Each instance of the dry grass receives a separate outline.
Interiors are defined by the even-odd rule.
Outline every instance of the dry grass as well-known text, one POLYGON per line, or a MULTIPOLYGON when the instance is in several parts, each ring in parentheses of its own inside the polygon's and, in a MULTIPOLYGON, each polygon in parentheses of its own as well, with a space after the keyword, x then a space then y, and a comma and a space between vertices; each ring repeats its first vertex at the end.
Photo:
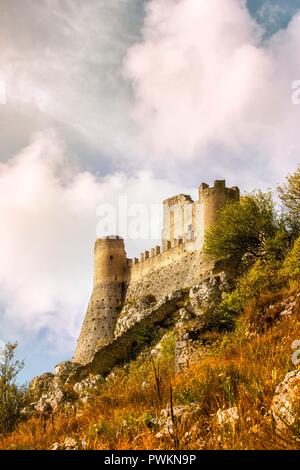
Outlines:
POLYGON ((196 422, 196 432, 187 443, 185 435, 193 425, 178 426, 176 433, 178 448, 195 449, 202 447, 206 449, 286 449, 298 447, 291 435, 275 436, 267 415, 276 386, 294 366, 291 362, 291 345, 296 339, 300 339, 300 302, 296 307, 292 315, 279 320, 277 315, 262 328, 264 313, 269 305, 280 301, 299 289, 299 283, 292 288, 278 293, 270 293, 248 305, 243 316, 239 319, 235 331, 226 335, 214 334, 214 342, 205 355, 199 351, 199 360, 182 374, 174 375, 170 342, 162 353, 160 361, 155 363, 155 369, 149 356, 144 355, 133 362, 127 367, 116 369, 113 377, 99 388, 92 404, 84 406, 79 411, 62 412, 45 421, 37 418, 33 418, 20 424, 14 432, 0 439, 0 449, 47 449, 55 442, 63 442, 67 436, 78 437, 86 441, 87 449, 174 449, 174 442, 170 439, 159 443, 155 437, 156 429, 152 426, 153 420, 169 402, 171 385, 172 385, 174 405, 195 403, 201 406, 196 422), (237 431, 232 435, 226 436, 219 442, 215 414, 219 408, 227 408, 237 406, 241 418, 237 431), (248 326, 255 318, 259 318, 258 330, 249 334, 248 326))

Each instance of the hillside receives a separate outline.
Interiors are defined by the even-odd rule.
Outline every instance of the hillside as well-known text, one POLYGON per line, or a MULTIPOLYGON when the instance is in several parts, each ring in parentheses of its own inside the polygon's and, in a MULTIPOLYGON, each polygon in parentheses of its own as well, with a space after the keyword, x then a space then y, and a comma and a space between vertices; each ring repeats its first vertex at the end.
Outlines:
MULTIPOLYGON (((258 289, 255 269, 240 277, 234 290, 224 296, 214 307, 230 302, 243 292, 248 291, 241 314, 234 318, 234 326, 227 333, 210 327, 211 318, 206 312, 206 320, 182 318, 183 311, 187 306, 187 301, 183 302, 180 309, 181 317, 169 325, 162 325, 156 329, 156 336, 148 338, 148 346, 133 360, 123 366, 116 367, 106 378, 88 379, 82 382, 80 393, 81 398, 49 415, 45 411, 20 423, 14 432, 2 438, 0 444, 1 449, 47 449, 52 448, 121 449, 299 449, 300 428, 299 424, 300 396, 299 390, 300 372, 297 366, 297 351, 293 351, 292 346, 295 341, 300 339, 300 284, 296 270, 288 273, 281 268, 272 272, 260 270, 258 289), (178 334, 188 339, 190 346, 187 360, 181 372, 175 371, 175 344, 178 334)), ((299 268, 299 241, 282 265, 299 268)))
MULTIPOLYGON (((122 240, 105 239, 96 244, 95 285, 79 343, 79 361, 67 361, 56 366, 54 373, 47 373, 33 379, 25 393, 15 385, 14 378, 23 365, 13 361, 15 345, 8 345, 0 376, 1 394, 5 398, 0 405, 0 449, 50 449, 54 450, 91 449, 127 450, 136 449, 300 449, 300 171, 299 167, 295 174, 288 177, 286 185, 278 189, 284 209, 279 213, 270 194, 257 191, 225 204, 216 212, 215 220, 206 231, 203 251, 182 253, 182 245, 169 246, 160 260, 163 264, 158 271, 150 270, 142 280, 146 285, 146 293, 140 280, 121 304, 116 304, 112 293, 125 287, 116 277, 115 262, 123 277, 128 264, 122 240), (105 331, 106 316, 110 310, 118 312, 113 324, 105 331), (98 294, 107 298, 108 304, 102 304, 98 294), (175 266, 172 249, 178 250, 175 266), (97 325, 97 311, 101 319, 97 325), (99 257, 105 262, 99 265, 99 257)), ((137 265, 140 270, 157 258, 148 258, 137 265)), ((209 198, 217 193, 207 188, 209 198)))

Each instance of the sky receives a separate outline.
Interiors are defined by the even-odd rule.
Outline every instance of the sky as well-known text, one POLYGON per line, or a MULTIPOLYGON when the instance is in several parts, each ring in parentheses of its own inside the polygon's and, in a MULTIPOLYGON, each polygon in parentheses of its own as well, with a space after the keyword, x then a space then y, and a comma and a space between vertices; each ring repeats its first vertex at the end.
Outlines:
POLYGON ((93 241, 103 233, 102 217, 106 210, 116 208, 116 232, 125 237, 128 256, 137 256, 141 250, 152 247, 159 241, 161 216, 160 205, 163 199, 182 192, 196 196, 198 184, 226 178, 228 186, 239 186, 242 191, 275 188, 299 163, 300 134, 298 130, 300 109, 292 99, 292 84, 300 79, 300 0, 87 0, 1 0, 0 9, 0 292, 0 345, 8 341, 19 341, 18 356, 25 359, 25 367, 19 379, 25 381, 54 367, 58 362, 71 358, 92 288, 93 241), (154 229, 135 238, 128 236, 124 223, 124 200, 131 216, 139 211, 144 226, 151 217, 154 229))

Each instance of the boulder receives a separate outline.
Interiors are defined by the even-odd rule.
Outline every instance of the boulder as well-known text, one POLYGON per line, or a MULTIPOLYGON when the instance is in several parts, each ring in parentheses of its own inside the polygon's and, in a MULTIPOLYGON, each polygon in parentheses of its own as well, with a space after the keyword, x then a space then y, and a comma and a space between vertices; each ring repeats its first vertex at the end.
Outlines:
POLYGON ((220 273, 219 275, 210 277, 192 287, 189 292, 190 303, 192 308, 195 315, 200 316, 204 313, 207 309, 212 307, 220 302, 224 293, 230 291, 232 288, 232 284, 228 279, 226 273, 220 273))
MULTIPOLYGON (((174 406, 173 411, 174 418, 174 422, 173 422, 171 410, 169 407, 161 410, 160 416, 156 424, 159 428, 159 432, 155 435, 156 439, 161 440, 169 439, 173 440, 176 438, 176 434, 179 428, 191 430, 192 426, 194 426, 200 411, 201 407, 195 404, 189 405, 182 405, 174 406)), ((193 432, 195 432, 195 428, 193 428, 193 432)))
POLYGON ((225 434, 233 435, 236 433, 237 427, 240 417, 239 418, 239 413, 237 407, 231 407, 233 408, 225 409, 226 410, 219 409, 216 414, 217 423, 219 431, 219 441, 221 437, 221 436, 225 434))
POLYGON ((64 442, 63 444, 56 442, 51 446, 49 450, 55 450, 53 451, 60 450, 82 450, 86 449, 87 445, 85 441, 81 439, 72 437, 67 437, 64 442))
POLYGON ((294 428, 300 424, 300 370, 294 370, 286 375, 284 379, 276 388, 270 409, 270 412, 275 429, 278 433, 284 433, 288 430, 293 432, 294 428))

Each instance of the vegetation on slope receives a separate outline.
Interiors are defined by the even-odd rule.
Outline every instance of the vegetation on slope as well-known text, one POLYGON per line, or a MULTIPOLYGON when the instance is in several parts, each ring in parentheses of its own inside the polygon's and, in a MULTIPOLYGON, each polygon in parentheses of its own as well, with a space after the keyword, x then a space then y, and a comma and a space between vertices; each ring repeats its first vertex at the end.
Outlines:
POLYGON ((25 387, 18 387, 15 380, 20 371, 24 367, 24 363, 14 359, 14 355, 17 344, 8 343, 3 349, 0 349, 0 434, 6 434, 12 431, 17 423, 19 422, 20 416, 20 410, 24 405, 25 387))
POLYGON ((277 214, 269 194, 255 193, 242 198, 241 203, 228 206, 221 212, 219 225, 214 226, 207 238, 207 251, 223 257, 238 256, 241 262, 241 271, 234 290, 226 294, 218 305, 204 313, 204 327, 197 353, 198 359, 179 375, 174 372, 174 332, 169 332, 163 339, 159 355, 154 358, 149 348, 127 366, 116 368, 98 388, 92 400, 78 409, 69 409, 53 415, 48 419, 35 417, 20 423, 14 431, 0 437, 0 447, 7 449, 49 449, 54 442, 63 443, 67 436, 72 436, 84 443, 88 449, 299 449, 300 424, 299 420, 282 434, 274 430, 273 422, 268 414, 276 388, 286 375, 297 367, 292 361, 292 344, 300 338, 300 270, 300 231, 298 227, 300 183, 300 173, 298 169, 295 175, 290 176, 281 191, 283 210, 281 214, 277 214), (181 405, 197 405, 197 414, 188 422, 177 424, 174 435, 164 439, 157 438, 159 416, 161 411, 170 405, 171 400, 174 407, 181 405), (216 417, 218 410, 225 410, 236 406, 240 417, 237 429, 221 438, 216 417), (282 314, 291 297, 293 301, 293 310, 282 314))

